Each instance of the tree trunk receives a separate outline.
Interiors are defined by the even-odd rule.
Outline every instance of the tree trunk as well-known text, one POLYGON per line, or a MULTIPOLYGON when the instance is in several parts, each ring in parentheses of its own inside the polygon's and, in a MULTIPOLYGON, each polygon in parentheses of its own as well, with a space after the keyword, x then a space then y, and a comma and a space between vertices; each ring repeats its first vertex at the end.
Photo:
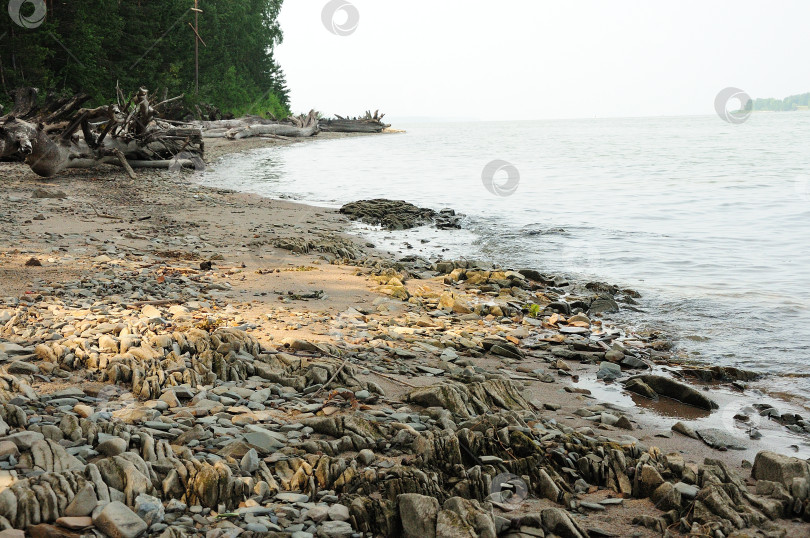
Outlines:
POLYGON ((245 127, 240 127, 229 130, 225 133, 225 138, 236 140, 244 138, 266 135, 277 135, 289 137, 307 137, 315 135, 318 131, 318 126, 317 124, 306 127, 298 127, 286 124, 280 124, 258 125, 259 124, 245 127))

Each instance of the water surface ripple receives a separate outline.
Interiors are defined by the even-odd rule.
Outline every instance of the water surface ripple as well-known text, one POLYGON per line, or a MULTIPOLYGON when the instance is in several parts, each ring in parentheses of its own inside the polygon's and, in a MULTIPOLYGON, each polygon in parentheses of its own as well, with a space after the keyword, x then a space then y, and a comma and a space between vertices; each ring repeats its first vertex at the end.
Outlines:
MULTIPOLYGON (((377 197, 401 199, 433 208, 451 207, 467 215, 465 231, 453 232, 422 229, 398 233, 364 230, 379 246, 428 255, 465 256, 494 260, 506 266, 526 266, 604 280, 642 291, 645 314, 631 314, 630 319, 641 326, 665 326, 677 339, 681 352, 714 364, 726 364, 785 374, 810 374, 810 113, 762 113, 737 126, 712 117, 691 117, 394 125, 408 130, 406 134, 341 139, 262 149, 224 158, 205 176, 204 183, 277 197, 282 196, 333 207, 358 199, 377 197), (516 165, 522 178, 514 196, 497 197, 485 189, 481 181, 482 167, 498 158, 516 165)), ((810 396, 810 379, 779 379, 773 387, 810 396)))

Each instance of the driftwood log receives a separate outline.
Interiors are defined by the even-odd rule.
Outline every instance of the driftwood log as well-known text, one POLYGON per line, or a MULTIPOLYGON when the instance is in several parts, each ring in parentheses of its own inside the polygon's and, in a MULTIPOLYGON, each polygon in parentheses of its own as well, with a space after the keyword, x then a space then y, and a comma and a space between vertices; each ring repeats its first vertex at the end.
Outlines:
POLYGON ((133 168, 146 166, 168 168, 175 166, 188 166, 190 161, 201 160, 204 149, 201 130, 196 127, 176 127, 160 120, 160 112, 163 107, 182 98, 165 99, 153 105, 147 90, 142 88, 127 100, 118 88, 117 103, 90 109, 80 107, 89 97, 82 94, 60 99, 48 96, 41 107, 37 106, 38 92, 34 87, 16 90, 14 106, 10 113, 0 117, 0 158, 24 160, 34 172, 43 177, 52 177, 69 168, 90 167, 100 164, 113 164, 122 166, 134 177, 133 168))
POLYGON ((240 119, 196 122, 192 123, 203 130, 203 138, 226 138, 234 140, 245 138, 262 136, 301 137, 308 137, 316 135, 319 131, 318 113, 312 110, 307 115, 293 116, 281 121, 266 119, 256 116, 246 116, 240 119))
POLYGON ((350 118, 336 115, 336 119, 329 118, 320 120, 319 126, 322 131, 327 132, 345 132, 368 133, 378 133, 391 126, 382 122, 382 119, 386 114, 380 114, 378 110, 373 115, 368 110, 364 117, 350 118))

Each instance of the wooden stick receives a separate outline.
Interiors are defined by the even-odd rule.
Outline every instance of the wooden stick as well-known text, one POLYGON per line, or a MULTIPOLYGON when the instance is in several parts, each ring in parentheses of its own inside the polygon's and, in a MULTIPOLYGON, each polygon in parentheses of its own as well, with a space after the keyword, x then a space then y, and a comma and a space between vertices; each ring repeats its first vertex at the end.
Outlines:
POLYGON ((148 305, 157 306, 180 303, 185 301, 182 299, 170 299, 168 300, 139 301, 129 304, 128 307, 140 306, 144 306, 148 305))
MULTIPOLYGON (((154 108, 157 108, 161 106, 181 99, 184 98, 184 94, 180 95, 169 99, 167 99, 157 104, 154 108)), ((164 121, 166 120, 161 120, 164 121)))
POLYGON ((137 179, 137 175, 135 173, 133 169, 128 162, 125 156, 121 150, 116 148, 112 151, 118 159, 125 170, 131 179, 137 179))
POLYGON ((391 376, 390 375, 381 373, 382 372, 371 371, 371 373, 375 374, 406 386, 413 388, 418 388, 418 387, 414 385, 404 381, 398 379, 391 376))
POLYGON ((327 382, 319 389, 313 394, 313 397, 316 396, 332 382, 339 374, 343 369, 348 362, 350 357, 347 356, 346 358, 340 366, 327 382))
POLYGON ((90 206, 94 211, 96 215, 97 216, 101 218, 117 219, 121 220, 121 217, 111 215, 107 214, 99 213, 96 209, 91 203, 90 206))

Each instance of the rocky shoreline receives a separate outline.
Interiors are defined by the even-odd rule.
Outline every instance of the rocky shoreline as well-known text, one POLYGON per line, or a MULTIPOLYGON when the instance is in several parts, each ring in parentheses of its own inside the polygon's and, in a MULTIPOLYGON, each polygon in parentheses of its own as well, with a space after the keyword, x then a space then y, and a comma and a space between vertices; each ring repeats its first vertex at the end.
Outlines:
POLYGON ((431 262, 414 257, 396 260, 345 234, 347 218, 336 212, 194 185, 184 175, 142 174, 136 182, 115 171, 76 172, 45 184, 19 166, 0 163, 3 234, 0 258, 0 535, 11 536, 23 528, 32 536, 286 536, 526 537, 531 536, 802 536, 810 531, 810 463, 793 455, 775 431, 802 439, 810 424, 792 408, 768 406, 723 417, 736 391, 747 390, 753 374, 738 369, 679 366, 665 337, 622 326, 621 308, 641 299, 632 291, 600 283, 577 283, 530 269, 511 271, 474 261, 431 262), (606 389, 620 392, 638 406, 619 406, 598 397, 606 389), (765 430, 761 441, 746 435, 765 430))

